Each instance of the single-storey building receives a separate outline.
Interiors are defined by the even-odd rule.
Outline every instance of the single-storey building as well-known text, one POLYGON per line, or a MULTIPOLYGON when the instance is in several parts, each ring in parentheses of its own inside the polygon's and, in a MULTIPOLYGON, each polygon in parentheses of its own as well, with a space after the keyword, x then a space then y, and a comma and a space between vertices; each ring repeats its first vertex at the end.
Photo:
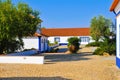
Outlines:
POLYGON ((117 47, 116 53, 117 51, 116 56, 116 63, 119 68, 120 68, 120 0, 114 0, 110 8, 110 11, 113 11, 116 16, 116 22, 115 20, 116 24, 115 22, 116 26, 116 46, 117 44, 116 49, 117 47))
POLYGON ((67 40, 69 39, 67 38, 74 37, 72 36, 77 37, 79 38, 82 45, 85 45, 93 41, 91 37, 90 36, 90 28, 48 28, 46 29, 42 29, 42 34, 44 34, 48 36, 49 36, 48 39, 50 42, 51 43, 58 42, 60 46, 61 45, 65 45, 69 42, 67 40))
POLYGON ((92 38, 90 36, 90 28, 50 28, 52 29, 48 28, 46 29, 41 29, 40 33, 35 33, 34 37, 31 37, 23 38, 24 45, 24 49, 29 49, 33 48, 37 49, 41 52, 45 52, 45 51, 49 50, 48 41, 50 41, 50 43, 53 43, 57 41, 59 45, 67 45, 68 41, 67 43, 67 39, 74 36, 80 38, 81 41, 80 42, 81 45, 85 45, 91 42, 93 42, 92 38))

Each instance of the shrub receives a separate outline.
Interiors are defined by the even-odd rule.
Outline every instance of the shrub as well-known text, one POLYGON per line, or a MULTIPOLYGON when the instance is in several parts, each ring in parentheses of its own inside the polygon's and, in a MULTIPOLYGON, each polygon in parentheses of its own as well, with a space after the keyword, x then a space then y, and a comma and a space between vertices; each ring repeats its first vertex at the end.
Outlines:
POLYGON ((92 53, 95 55, 103 55, 104 51, 100 48, 98 48, 92 53))
POLYGON ((114 39, 112 40, 106 39, 105 38, 104 43, 100 44, 102 45, 100 46, 103 51, 109 53, 110 55, 114 54, 115 56, 116 52, 116 43, 114 39))
POLYGON ((90 46, 94 47, 98 47, 104 42, 92 42, 88 44, 87 43, 86 47, 92 47, 90 46))
POLYGON ((57 44, 59 43, 56 41, 53 43, 51 43, 48 39, 48 44, 49 46, 53 46, 57 44))
POLYGON ((58 44, 57 40, 56 42, 55 40, 54 44, 58 44))
POLYGON ((1 54, 5 53, 4 54, 14 53, 12 52, 17 52, 18 50, 22 50, 24 44, 22 40, 20 41, 21 40, 9 39, 10 40, 4 39, 6 40, 1 40, 0 43, 0 52, 1 54), (4 53, 2 53, 2 52, 3 52, 4 53))
POLYGON ((116 43, 115 38, 113 39, 106 38, 105 37, 104 42, 101 43, 99 48, 97 48, 93 54, 98 55, 103 55, 104 51, 106 53, 109 53, 109 55, 113 55, 111 54, 116 55, 116 43))
POLYGON ((75 37, 72 37, 68 39, 68 48, 71 53, 76 53, 79 49, 79 44, 80 46, 79 41, 80 41, 79 38, 75 37))

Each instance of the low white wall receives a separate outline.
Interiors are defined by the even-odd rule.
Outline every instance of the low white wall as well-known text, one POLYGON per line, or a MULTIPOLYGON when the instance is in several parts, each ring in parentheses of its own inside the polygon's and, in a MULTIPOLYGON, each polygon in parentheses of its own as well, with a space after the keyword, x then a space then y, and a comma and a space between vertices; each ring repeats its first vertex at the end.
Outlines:
POLYGON ((44 56, 3 56, 1 57, 0 58, 0 63, 15 63, 28 64, 44 64, 44 56))

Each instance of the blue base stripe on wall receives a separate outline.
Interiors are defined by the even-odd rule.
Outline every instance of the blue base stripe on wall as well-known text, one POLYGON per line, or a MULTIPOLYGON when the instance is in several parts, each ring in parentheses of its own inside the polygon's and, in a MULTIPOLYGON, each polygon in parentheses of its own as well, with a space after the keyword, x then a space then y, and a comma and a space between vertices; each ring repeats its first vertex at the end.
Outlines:
POLYGON ((59 45, 67 45, 69 43, 59 43, 59 45))
POLYGON ((116 57, 116 64, 120 69, 120 58, 116 57))

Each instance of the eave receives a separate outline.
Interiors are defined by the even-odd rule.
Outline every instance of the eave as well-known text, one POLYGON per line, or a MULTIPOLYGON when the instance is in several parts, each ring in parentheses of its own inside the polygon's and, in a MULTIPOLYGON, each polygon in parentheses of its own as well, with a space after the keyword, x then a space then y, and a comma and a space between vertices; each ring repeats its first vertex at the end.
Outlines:
POLYGON ((120 0, 114 0, 114 1, 111 6, 110 9, 110 11, 114 11, 114 10, 117 5, 119 1, 120 0))

